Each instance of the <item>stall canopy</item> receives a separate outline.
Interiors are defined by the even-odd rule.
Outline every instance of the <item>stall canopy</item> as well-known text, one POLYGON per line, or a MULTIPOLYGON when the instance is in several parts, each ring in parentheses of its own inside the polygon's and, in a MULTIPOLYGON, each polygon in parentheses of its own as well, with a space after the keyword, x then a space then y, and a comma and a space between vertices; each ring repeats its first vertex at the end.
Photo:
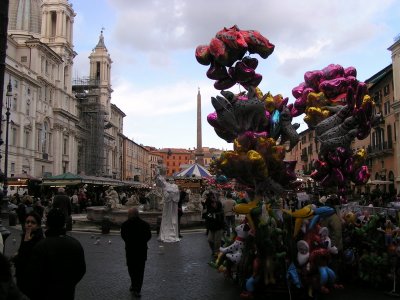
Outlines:
POLYGON ((29 182, 38 182, 38 183, 42 180, 27 173, 20 173, 22 174, 18 174, 12 175, 13 176, 7 178, 7 184, 10 186, 14 185, 17 186, 27 186, 29 182))
POLYGON ((115 179, 104 177, 91 176, 83 175, 79 175, 67 172, 62 174, 57 175, 43 178, 42 185, 47 186, 62 186, 82 184, 91 184, 104 185, 121 186, 125 184, 122 181, 115 179))
POLYGON ((200 165, 196 163, 189 166, 185 169, 181 171, 174 174, 174 177, 183 178, 181 177, 188 178, 207 178, 212 177, 212 176, 207 169, 200 165))

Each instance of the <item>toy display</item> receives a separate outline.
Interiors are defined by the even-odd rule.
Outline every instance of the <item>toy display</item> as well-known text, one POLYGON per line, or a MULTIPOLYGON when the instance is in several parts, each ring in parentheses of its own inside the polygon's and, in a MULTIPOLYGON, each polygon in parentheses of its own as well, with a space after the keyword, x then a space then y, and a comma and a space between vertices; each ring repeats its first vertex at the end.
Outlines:
POLYGON ((237 25, 219 30, 207 45, 201 45, 196 48, 195 57, 199 63, 209 67, 206 74, 220 94, 210 99, 214 110, 206 118, 218 136, 233 145, 233 150, 223 152, 220 158, 213 161, 209 169, 215 177, 213 185, 225 187, 233 180, 251 195, 247 201, 238 203, 233 210, 238 214, 245 216, 246 222, 237 226, 237 236, 222 247, 214 265, 220 266, 227 262, 230 267, 224 269, 231 278, 235 276, 242 288, 241 298, 251 298, 258 294, 265 295, 279 291, 303 294, 312 297, 342 288, 342 273, 357 274, 363 281, 381 284, 388 275, 375 271, 387 269, 388 257, 395 257, 399 253, 397 220, 386 220, 382 223, 376 215, 365 215, 364 222, 360 222, 355 211, 349 210, 341 214, 332 205, 308 204, 298 208, 284 208, 277 199, 296 184, 295 161, 285 160, 285 154, 299 143, 298 124, 293 122, 293 118, 305 114, 304 122, 315 131, 318 159, 314 161, 311 178, 324 187, 335 191, 336 197, 346 204, 347 200, 345 191, 350 182, 356 185, 364 185, 371 175, 366 164, 366 152, 362 149, 353 152, 350 145, 354 139, 365 139, 374 125, 379 121, 380 115, 374 113, 375 102, 368 94, 366 84, 357 80, 356 68, 331 64, 320 70, 308 71, 304 74, 304 81, 291 91, 295 99, 292 104, 287 97, 265 93, 261 90, 262 75, 256 72, 259 62, 257 56, 265 59, 273 53, 275 46, 259 32, 254 30, 241 30, 237 25), (231 89, 239 85, 241 89, 237 94, 231 89), (345 263, 340 267, 341 260, 345 263))

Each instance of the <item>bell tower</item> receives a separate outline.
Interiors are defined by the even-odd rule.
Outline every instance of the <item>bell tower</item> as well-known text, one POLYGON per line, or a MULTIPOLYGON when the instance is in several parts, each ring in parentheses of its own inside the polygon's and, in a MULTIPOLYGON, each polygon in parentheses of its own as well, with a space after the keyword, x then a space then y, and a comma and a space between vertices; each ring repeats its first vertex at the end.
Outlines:
POLYGON ((90 63, 90 78, 95 85, 99 87, 99 100, 100 104, 104 106, 109 116, 111 116, 111 94, 113 91, 111 87, 111 67, 112 61, 105 45, 103 33, 103 28, 100 34, 99 40, 89 57, 90 63))

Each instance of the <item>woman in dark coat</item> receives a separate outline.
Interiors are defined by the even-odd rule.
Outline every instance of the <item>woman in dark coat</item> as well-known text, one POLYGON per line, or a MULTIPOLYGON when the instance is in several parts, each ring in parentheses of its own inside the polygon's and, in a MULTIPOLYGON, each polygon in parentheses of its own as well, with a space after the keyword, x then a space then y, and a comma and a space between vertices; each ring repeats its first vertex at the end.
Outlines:
POLYGON ((27 278, 26 271, 27 266, 29 263, 32 255, 32 251, 35 245, 44 238, 43 232, 41 226, 41 217, 35 212, 31 212, 27 214, 24 224, 24 228, 18 253, 15 259, 15 266, 17 285, 20 290, 24 293, 26 293, 27 282, 31 278, 27 278))
POLYGON ((208 241, 211 251, 212 256, 215 256, 218 252, 221 245, 221 240, 225 224, 224 217, 224 212, 222 206, 222 204, 215 195, 209 197, 210 201, 206 211, 205 220, 206 227, 208 231, 208 241))

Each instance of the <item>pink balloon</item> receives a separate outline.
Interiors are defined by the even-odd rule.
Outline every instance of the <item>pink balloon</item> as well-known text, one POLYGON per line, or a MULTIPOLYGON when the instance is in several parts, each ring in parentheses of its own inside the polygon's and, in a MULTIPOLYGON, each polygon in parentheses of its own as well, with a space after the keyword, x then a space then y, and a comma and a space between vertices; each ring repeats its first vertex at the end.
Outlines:
POLYGON ((357 77, 357 73, 356 68, 352 67, 347 67, 349 68, 345 68, 344 71, 344 76, 347 77, 351 76, 356 77, 357 77))
POLYGON ((333 168, 331 172, 332 172, 332 176, 334 177, 334 180, 338 186, 343 186, 345 182, 345 178, 343 174, 339 168, 333 168))
POLYGON ((310 177, 315 180, 317 181, 321 181, 326 175, 327 174, 324 174, 318 171, 319 170, 315 170, 311 173, 310 177))
POLYGON ((334 167, 340 167, 342 164, 342 160, 340 156, 336 152, 329 152, 327 156, 328 156, 328 160, 330 164, 334 167))
POLYGON ((328 173, 330 169, 330 167, 328 163, 324 161, 319 160, 317 159, 318 160, 314 160, 313 164, 314 168, 324 175, 328 173))
POLYGON ((323 72, 319 70, 315 70, 317 71, 309 71, 304 74, 304 79, 307 86, 313 88, 314 90, 318 90, 319 85, 322 80, 323 76, 323 72))
POLYGON ((207 117, 207 120, 210 125, 214 127, 218 126, 218 120, 217 122, 218 117, 216 112, 212 112, 214 113, 210 113, 207 117))
POLYGON ((322 70, 323 75, 324 79, 329 80, 344 76, 345 72, 344 73, 344 68, 340 65, 330 64, 322 70))
POLYGON ((354 158, 352 157, 349 158, 345 160, 347 161, 344 162, 343 171, 346 175, 349 175, 353 173, 354 171, 354 158))
POLYGON ((301 97, 302 94, 305 87, 305 83, 304 82, 300 84, 296 87, 292 89, 292 93, 293 97, 297 98, 301 97))
POLYGON ((363 165, 357 170, 353 181, 357 184, 366 184, 369 178, 370 178, 370 174, 367 166, 365 165, 363 165))
POLYGON ((297 177, 295 172, 295 168, 297 161, 293 160, 294 161, 284 161, 285 169, 285 176, 287 180, 291 181, 296 179, 297 177))

